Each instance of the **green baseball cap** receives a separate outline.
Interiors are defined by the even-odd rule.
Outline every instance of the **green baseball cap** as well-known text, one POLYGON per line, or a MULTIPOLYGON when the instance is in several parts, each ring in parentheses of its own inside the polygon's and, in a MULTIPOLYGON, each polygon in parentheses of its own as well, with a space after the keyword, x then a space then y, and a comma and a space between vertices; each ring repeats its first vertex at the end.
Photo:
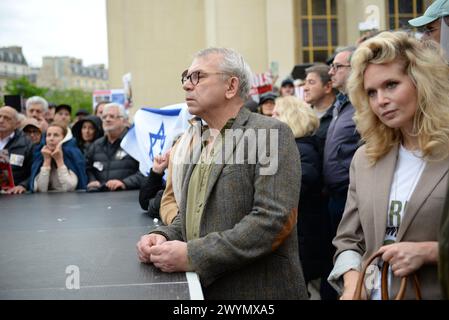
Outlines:
POLYGON ((409 20, 409 24, 415 27, 421 27, 449 14, 449 0, 435 0, 428 8, 422 16, 409 20))

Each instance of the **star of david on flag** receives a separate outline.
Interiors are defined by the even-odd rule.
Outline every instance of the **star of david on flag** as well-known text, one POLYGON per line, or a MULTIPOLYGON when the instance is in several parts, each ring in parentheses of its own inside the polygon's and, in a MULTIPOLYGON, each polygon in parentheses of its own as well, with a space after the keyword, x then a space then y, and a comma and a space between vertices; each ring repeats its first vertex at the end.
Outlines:
POLYGON ((162 150, 164 149, 165 139, 166 139, 164 127, 164 122, 162 121, 161 125, 158 132, 155 134, 151 132, 149 133, 150 139, 150 145, 149 156, 151 161, 153 162, 154 160, 154 150, 156 146, 157 148, 157 143, 160 143, 159 148, 157 149, 162 150))
POLYGON ((136 160, 139 161, 139 169, 143 175, 148 175, 152 166, 155 156, 164 153, 167 149, 171 147, 172 143, 174 137, 183 132, 188 128, 188 121, 192 116, 188 113, 186 103, 181 103, 160 108, 142 108, 137 111, 134 116, 134 123, 121 142, 121 147, 136 160))

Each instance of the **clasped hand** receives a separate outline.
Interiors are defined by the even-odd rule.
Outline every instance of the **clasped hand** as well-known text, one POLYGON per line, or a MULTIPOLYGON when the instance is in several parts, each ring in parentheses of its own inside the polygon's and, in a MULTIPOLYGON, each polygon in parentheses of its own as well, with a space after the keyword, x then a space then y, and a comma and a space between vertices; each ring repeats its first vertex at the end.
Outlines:
POLYGON ((62 161, 63 163, 63 156, 62 145, 61 143, 57 145, 57 146, 53 151, 46 145, 42 148, 41 152, 44 158, 44 161, 49 161, 53 158, 57 164, 61 162, 62 161))
POLYGON ((169 241, 163 236, 159 234, 150 234, 142 236, 140 240, 137 244, 137 253, 140 261, 146 263, 152 263, 158 268, 164 272, 177 272, 188 271, 187 244, 186 242, 178 241, 169 241))

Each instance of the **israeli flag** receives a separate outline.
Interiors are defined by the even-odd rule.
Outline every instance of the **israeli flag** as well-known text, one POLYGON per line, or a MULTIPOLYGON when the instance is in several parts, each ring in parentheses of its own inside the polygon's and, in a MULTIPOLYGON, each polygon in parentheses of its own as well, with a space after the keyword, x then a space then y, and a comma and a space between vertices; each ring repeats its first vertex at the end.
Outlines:
POLYGON ((137 111, 134 116, 134 123, 121 142, 121 147, 130 155, 139 162, 139 169, 141 173, 147 176, 152 166, 155 155, 163 154, 168 149, 172 146, 173 139, 184 132, 189 126, 188 120, 194 117, 188 112, 186 103, 182 103, 159 108, 142 108, 137 111))

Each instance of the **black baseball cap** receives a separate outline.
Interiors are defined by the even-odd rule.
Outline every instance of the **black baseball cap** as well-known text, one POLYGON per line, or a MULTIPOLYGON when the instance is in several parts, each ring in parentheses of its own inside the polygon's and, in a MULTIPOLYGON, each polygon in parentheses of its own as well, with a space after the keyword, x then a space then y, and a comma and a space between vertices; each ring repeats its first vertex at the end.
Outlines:
POLYGON ((57 112, 62 109, 66 109, 69 113, 71 116, 72 111, 72 107, 70 105, 66 104, 61 104, 57 106, 56 105, 55 113, 59 113, 57 112))

